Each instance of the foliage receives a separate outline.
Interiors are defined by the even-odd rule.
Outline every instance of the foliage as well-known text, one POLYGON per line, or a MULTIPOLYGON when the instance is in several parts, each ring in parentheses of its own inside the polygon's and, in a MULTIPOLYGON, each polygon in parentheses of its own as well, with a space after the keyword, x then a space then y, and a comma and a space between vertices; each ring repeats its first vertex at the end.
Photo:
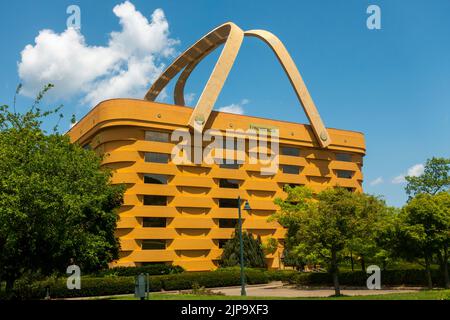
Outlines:
POLYGON ((188 292, 188 294, 198 295, 217 296, 217 295, 222 296, 225 294, 221 292, 215 292, 210 289, 205 288, 204 286, 200 286, 197 282, 194 282, 192 286, 192 291, 188 292))
MULTIPOLYGON (((400 286, 404 285, 415 286, 425 286, 427 283, 427 278, 425 270, 421 269, 418 270, 411 269, 407 270, 386 270, 381 272, 381 286, 400 286)), ((319 272, 311 272, 309 273, 297 273, 290 278, 290 283, 302 286, 324 286, 333 285, 333 281, 332 277, 329 273, 319 272)), ((366 272, 358 271, 345 271, 339 273, 339 281, 341 285, 360 287, 366 287, 366 281, 369 276, 366 272)), ((442 285, 442 278, 440 275, 438 270, 432 270, 431 272, 434 285, 442 285)))
POLYGON ((144 274, 155 275, 176 274, 184 272, 184 270, 181 266, 177 266, 162 264, 156 264, 154 265, 150 265, 138 267, 116 267, 99 271, 91 276, 101 276, 99 277, 108 276, 136 276, 142 273, 144 274))
POLYGON ((277 281, 290 282, 293 276, 294 277, 297 273, 298 275, 298 271, 292 270, 267 270, 265 273, 270 281, 277 281))
POLYGON ((427 160, 425 165, 423 174, 417 177, 411 176, 406 176, 407 185, 405 189, 406 193, 410 196, 410 200, 414 196, 421 193, 425 193, 429 194, 434 195, 442 191, 449 190, 450 186, 450 159, 444 158, 438 158, 434 157, 427 160))
MULTIPOLYGON (((49 287, 51 298, 57 298, 78 297, 111 295, 133 293, 135 285, 135 277, 130 276, 122 277, 118 276, 116 277, 81 277, 81 290, 68 290, 66 284, 66 279, 63 278, 57 279, 52 278, 44 281, 30 282, 23 280, 19 280, 18 284, 14 290, 15 299, 43 299, 46 294, 46 288, 49 287)), ((207 288, 216 287, 235 286, 240 284, 240 273, 238 269, 226 270, 206 272, 196 272, 165 275, 149 276, 150 287, 150 291, 173 290, 187 290, 191 289, 195 286, 207 288)), ((248 284, 263 284, 268 282, 268 278, 264 271, 258 270, 246 269, 245 273, 248 284)))
MULTIPOLYGON (((251 268, 266 268, 265 255, 263 251, 261 240, 246 232, 242 232, 243 246, 243 250, 244 266, 251 268)), ((227 241, 224 247, 220 263, 221 267, 231 267, 236 266, 240 264, 240 249, 239 232, 236 228, 233 238, 227 241)))
POLYGON ((22 114, 11 110, 5 104, 0 109, 0 278, 7 281, 9 291, 11 290, 15 279, 28 272, 35 272, 44 275, 49 275, 55 272, 64 272, 71 259, 82 268, 82 272, 88 272, 106 266, 108 262, 118 257, 119 244, 114 234, 118 217, 114 210, 121 205, 124 187, 110 184, 111 172, 101 169, 101 157, 70 142, 68 136, 58 134, 55 127, 53 134, 48 134, 41 129, 42 119, 60 110, 42 111, 39 106, 43 96, 53 86, 49 85, 38 96, 28 111, 22 114))
POLYGON ((347 250, 351 249, 365 255, 374 250, 375 241, 372 235, 372 229, 378 221, 380 212, 385 210, 384 202, 375 197, 364 194, 353 193, 343 188, 330 188, 323 191, 314 196, 312 191, 306 187, 286 188, 288 195, 285 200, 277 199, 276 203, 282 208, 274 217, 279 223, 288 228, 286 242, 291 253, 301 258, 305 263, 324 264, 333 276, 336 295, 340 294, 338 277, 339 265, 347 250))
POLYGON ((268 237, 262 244, 262 248, 265 254, 274 254, 278 248, 278 240, 272 237, 268 237))
MULTIPOLYGON (((425 262, 425 267, 428 273, 434 254, 440 253, 444 255, 446 262, 448 259, 448 248, 450 241, 450 193, 446 192, 442 192, 435 195, 425 194, 418 194, 405 206, 400 217, 399 233, 405 242, 400 248, 410 255, 423 258, 425 262)), ((448 286, 448 270, 445 270, 446 274, 446 281, 448 286)), ((431 288, 431 276, 429 276, 429 285, 431 288)))

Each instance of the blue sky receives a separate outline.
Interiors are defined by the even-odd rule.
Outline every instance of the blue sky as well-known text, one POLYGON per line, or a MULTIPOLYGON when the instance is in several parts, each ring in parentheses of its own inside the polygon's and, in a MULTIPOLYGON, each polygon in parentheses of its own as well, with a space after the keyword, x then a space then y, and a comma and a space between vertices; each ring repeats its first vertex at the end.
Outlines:
MULTIPOLYGON (((54 93, 46 101, 51 105, 64 104, 65 119, 60 128, 67 131, 71 114, 75 113, 78 119, 88 112, 93 102, 102 97, 140 97, 150 85, 150 79, 174 57, 211 29, 227 21, 233 21, 243 29, 266 29, 276 34, 288 48, 304 79, 327 127, 361 131, 366 135, 367 151, 363 170, 365 177, 364 190, 370 193, 384 195, 389 204, 399 206, 406 200, 401 175, 419 174, 426 159, 435 156, 450 157, 450 18, 450 0, 416 1, 347 0, 281 1, 161 1, 131 0, 135 8, 114 13, 113 8, 125 1, 78 1, 72 0, 10 1, 0 0, 0 36, 2 43, 0 54, 0 103, 10 103, 16 86, 21 82, 26 82, 26 94, 20 97, 20 105, 28 105, 40 78, 45 80, 48 65, 54 67, 52 75, 61 75, 54 93), (67 17, 66 8, 73 3, 81 8, 81 38, 77 46, 71 46, 74 35, 65 34, 67 17), (125 32, 121 23, 132 23, 140 13, 154 23, 145 33, 125 32), (369 30, 366 26, 367 8, 371 3, 381 7, 381 30, 369 30), (35 39, 43 29, 53 30, 42 37, 40 47, 36 46, 35 39), (69 64, 63 59, 54 65, 54 61, 65 57, 63 51, 73 60, 69 64), (20 55, 27 45, 28 59, 20 55), (116 60, 108 61, 111 55, 117 55, 116 60), (147 37, 152 41, 142 42, 147 37)), ((306 118, 287 79, 272 52, 260 41, 250 38, 245 41, 216 106, 242 108, 245 114, 306 123, 306 118)), ((187 93, 197 99, 220 52, 216 52, 206 59, 193 74, 185 89, 187 93)), ((171 103, 171 96, 164 100, 171 103)))

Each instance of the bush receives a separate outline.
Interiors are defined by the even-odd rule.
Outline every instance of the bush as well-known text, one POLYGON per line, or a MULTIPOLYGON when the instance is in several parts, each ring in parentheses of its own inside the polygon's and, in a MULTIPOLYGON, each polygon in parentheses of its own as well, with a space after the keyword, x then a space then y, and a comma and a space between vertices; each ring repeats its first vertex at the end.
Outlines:
MULTIPOLYGON (((80 297, 99 296, 123 294, 130 294, 134 293, 135 285, 135 276, 116 276, 114 277, 82 277, 81 286, 81 290, 68 290, 66 284, 66 278, 50 279, 43 281, 34 282, 30 284, 24 281, 18 281, 14 290, 14 298, 23 300, 34 299, 43 299, 46 295, 46 288, 49 287, 51 298, 63 298, 80 297)), ((196 286, 208 288, 215 287, 240 285, 240 274, 239 270, 222 270, 221 271, 182 273, 177 274, 149 276, 150 288, 152 292, 164 290, 186 290, 191 289, 196 286)), ((245 269, 247 284, 260 284, 268 282, 268 278, 264 271, 259 270, 245 269)))
MULTIPOLYGON (((262 246, 261 240, 259 238, 255 238, 254 236, 247 232, 242 232, 243 252, 243 258, 244 266, 252 268, 267 268, 265 256, 262 246)), ((229 267, 238 266, 240 263, 240 246, 239 233, 237 228, 234 233, 233 238, 228 240, 225 244, 221 258, 220 263, 221 267, 229 267)))
POLYGON ((176 274, 184 272, 184 269, 180 266, 175 266, 163 264, 157 264, 153 265, 149 265, 140 267, 117 267, 103 270, 91 276, 98 276, 102 277, 107 276, 136 276, 142 273, 144 274, 148 273, 150 275, 159 275, 176 274))
POLYGON ((95 296, 121 294, 134 293, 134 277, 92 278, 83 277, 81 283, 81 290, 71 290, 67 289, 66 279, 51 279, 43 281, 35 282, 31 284, 26 284, 20 281, 18 281, 14 288, 13 299, 27 300, 30 299, 43 299, 46 295, 47 288, 48 286, 51 298, 65 298, 76 297, 95 296))
MULTIPOLYGON (((427 282, 426 279, 425 270, 386 270, 381 272, 381 286, 398 286, 402 285, 425 286, 427 282)), ((290 280, 291 283, 301 286, 307 286, 322 285, 333 286, 332 276, 328 273, 320 272, 314 273, 299 273, 293 276, 290 280)), ((349 286, 365 287, 367 279, 370 275, 362 271, 347 271, 339 273, 339 284, 349 286)), ((438 270, 432 270, 432 277, 434 285, 442 285, 441 275, 438 270)))
MULTIPOLYGON (((208 288, 213 287, 218 287, 235 286, 240 285, 240 270, 224 270, 208 272, 185 273, 174 276, 162 276, 161 280, 163 284, 163 288, 168 291, 171 290, 182 290, 191 289, 195 283, 202 287, 208 288)), ((247 284, 257 284, 268 283, 268 278, 263 271, 248 269, 245 272, 247 284)))
POLYGON ((298 274, 300 272, 293 270, 269 270, 265 272, 265 273, 268 278, 269 281, 276 281, 291 282, 291 280, 294 276, 298 274))

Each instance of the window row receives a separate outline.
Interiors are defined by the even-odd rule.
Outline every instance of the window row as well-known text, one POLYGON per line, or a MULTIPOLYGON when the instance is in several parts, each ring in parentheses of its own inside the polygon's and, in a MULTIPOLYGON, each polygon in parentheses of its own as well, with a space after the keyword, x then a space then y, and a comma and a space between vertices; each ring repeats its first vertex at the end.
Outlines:
MULTIPOLYGON (((163 239, 143 239, 145 240, 141 240, 141 249, 144 250, 165 250, 167 246, 167 240, 163 239)), ((223 248, 228 241, 230 239, 219 239, 218 242, 218 247, 219 249, 223 248)))
MULTIPOLYGON (((144 217, 142 221, 142 226, 145 228, 165 228, 167 225, 167 218, 159 217, 144 217)), ((238 219, 220 218, 222 219, 218 219, 219 221, 219 228, 236 228, 238 224, 238 219)))
MULTIPOLYGON (((170 142, 170 132, 154 131, 145 131, 145 141, 166 142, 170 142)), ((280 146, 280 154, 283 155, 299 157, 300 155, 300 148, 296 147, 288 146, 280 146)), ((348 153, 335 153, 336 160, 340 161, 351 162, 352 160, 352 155, 348 153)), ((234 149, 236 145, 233 139, 233 143, 227 143, 225 138, 223 143, 224 147, 230 149, 230 148, 234 149)))
MULTIPOLYGON (((143 204, 147 206, 166 206, 168 201, 168 196, 150 195, 144 195, 143 198, 143 204)), ((219 208, 238 208, 238 200, 236 199, 220 198, 218 201, 219 208)))

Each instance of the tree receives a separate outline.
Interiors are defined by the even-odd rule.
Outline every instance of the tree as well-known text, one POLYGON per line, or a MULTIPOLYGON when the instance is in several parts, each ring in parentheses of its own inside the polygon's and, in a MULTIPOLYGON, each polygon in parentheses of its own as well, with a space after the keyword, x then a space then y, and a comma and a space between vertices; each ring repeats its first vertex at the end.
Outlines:
POLYGON ((446 191, 435 195, 427 194, 419 194, 412 198, 407 205, 403 208, 401 216, 400 233, 403 244, 402 249, 412 256, 419 257, 424 259, 428 287, 432 289, 431 264, 434 255, 439 253, 444 260, 443 265, 444 278, 447 287, 449 286, 448 271, 448 248, 450 240, 450 194, 446 191))
POLYGON ((309 188, 305 187, 286 188, 288 194, 285 200, 277 199, 276 202, 281 210, 274 216, 280 224, 288 228, 288 236, 287 240, 292 248, 291 253, 294 252, 302 259, 311 263, 324 263, 327 267, 328 272, 332 275, 336 295, 340 295, 340 289, 338 276, 340 262, 351 246, 357 247, 357 241, 361 252, 368 249, 364 245, 364 238, 370 239, 370 224, 374 221, 380 210, 384 210, 384 202, 375 197, 363 194, 354 193, 342 188, 330 188, 320 192, 315 197, 309 188))
POLYGON ((43 96, 53 86, 49 85, 38 96, 29 110, 22 114, 11 111, 7 105, 0 106, 0 277, 7 282, 7 291, 11 292, 15 281, 25 273, 30 272, 49 275, 55 272, 64 272, 71 258, 86 272, 106 266, 108 262, 118 257, 119 244, 114 235, 118 216, 114 210, 122 204, 124 186, 110 184, 111 172, 101 168, 101 157, 70 142, 68 136, 58 134, 55 127, 54 133, 48 134, 41 129, 43 119, 59 111, 59 108, 42 112, 39 106, 43 96))
MULTIPOLYGON (((243 232, 242 239, 243 237, 243 250, 244 266, 250 268, 266 268, 267 266, 265 259, 265 255, 263 251, 263 247, 260 239, 255 237, 247 232, 243 232)), ((231 267, 240 265, 240 249, 239 232, 236 228, 233 238, 232 238, 226 242, 223 251, 220 265, 223 267, 231 267)))
POLYGON ((354 193, 353 195, 355 203, 359 208, 356 212, 356 219, 353 232, 353 237, 349 240, 347 248, 353 258, 354 255, 359 259, 362 271, 366 273, 366 260, 369 258, 380 261, 384 265, 386 264, 388 258, 386 253, 377 243, 376 239, 385 226, 385 221, 391 213, 392 209, 387 207, 384 201, 377 197, 361 193, 354 193))
POLYGON ((405 189, 406 193, 410 196, 410 199, 416 195, 420 193, 427 193, 433 195, 437 194, 438 192, 448 190, 450 187, 450 159, 442 158, 437 158, 433 157, 433 158, 427 160, 425 165, 423 174, 417 177, 411 176, 406 176, 407 185, 405 189))

